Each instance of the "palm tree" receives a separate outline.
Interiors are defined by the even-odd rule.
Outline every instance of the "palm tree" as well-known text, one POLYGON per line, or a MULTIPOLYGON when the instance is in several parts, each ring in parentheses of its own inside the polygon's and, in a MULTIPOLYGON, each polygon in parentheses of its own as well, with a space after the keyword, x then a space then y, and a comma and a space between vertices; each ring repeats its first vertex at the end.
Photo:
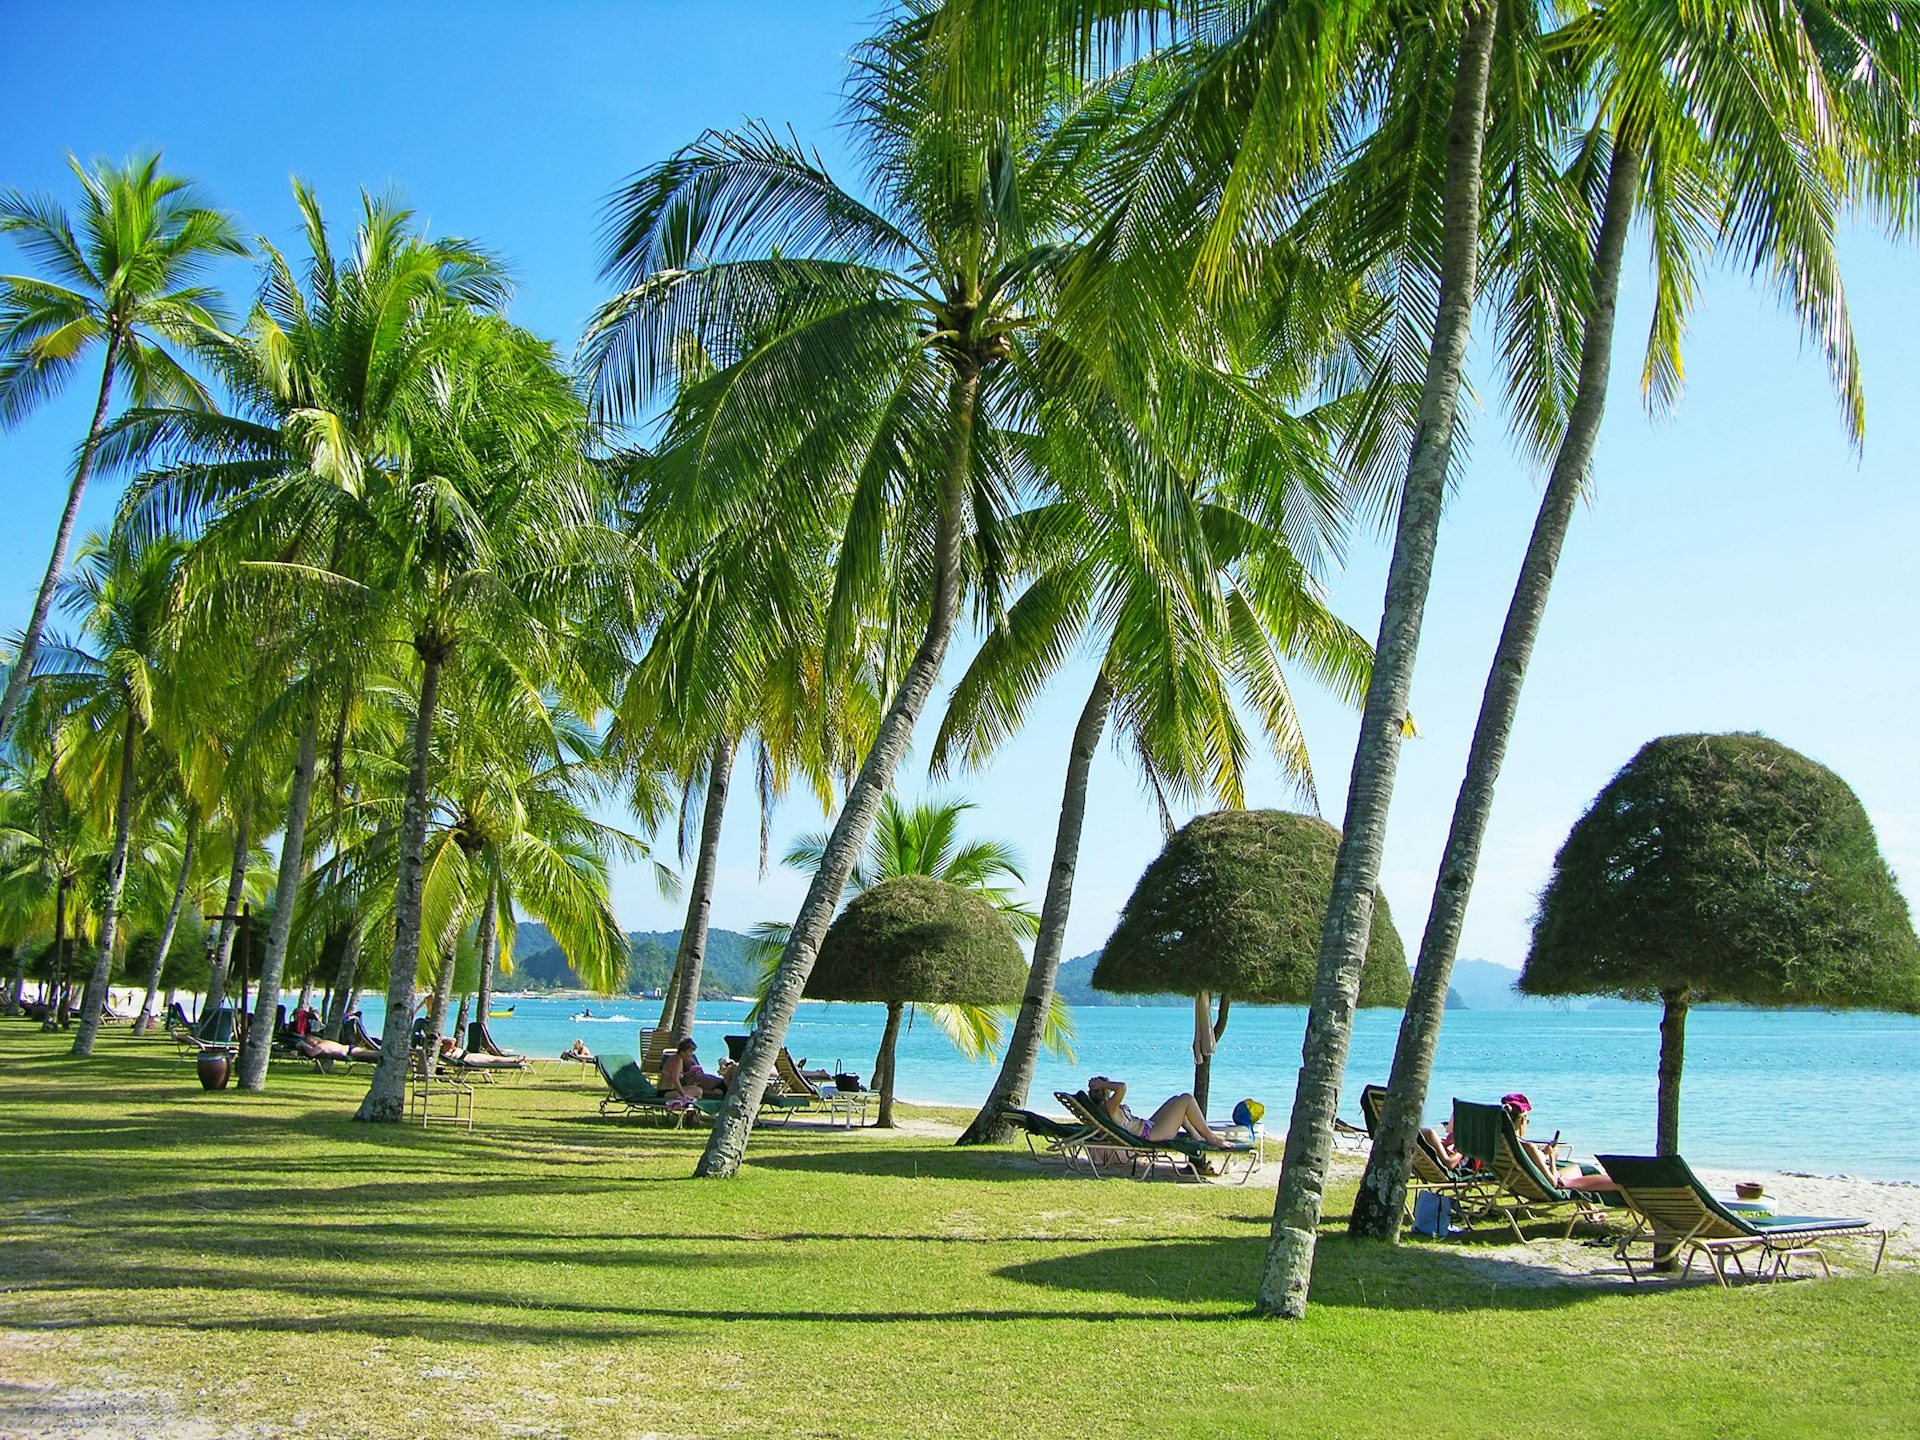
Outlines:
MULTIPOLYGON (((1290 542, 1266 518, 1292 508, 1282 493, 1290 486, 1319 490, 1319 475, 1281 473, 1262 463, 1245 476, 1219 477, 1196 495, 1177 482, 1142 485, 1130 477, 1099 492, 1026 513, 1020 521, 1052 551, 957 685, 933 750, 936 771, 956 758, 979 765, 1023 719, 1025 711, 1083 633, 1098 647, 1099 668, 1070 740, 1060 816, 1027 989, 999 1078, 959 1144, 1002 1143, 1010 1137, 1005 1111, 1024 1105, 1038 1055, 1043 1018, 1051 1004, 1072 893, 1093 754, 1116 706, 1124 746, 1137 757, 1165 811, 1168 796, 1214 796, 1233 809, 1246 805, 1241 703, 1250 705, 1281 766, 1310 803, 1315 803, 1312 771, 1284 664, 1300 663, 1351 704, 1365 687, 1369 653, 1364 640, 1333 616, 1290 542), (1198 591, 1188 583, 1195 548, 1207 556, 1213 585, 1198 591)), ((1338 497, 1319 496, 1337 524, 1338 497)))
POLYGON ((793 927, 758 1029, 697 1171, 706 1177, 733 1174, 743 1156, 755 1108, 832 914, 935 683, 958 616, 967 570, 990 575, 998 563, 997 530, 1024 463, 1005 430, 1047 387, 1039 340, 1053 320, 1059 280, 1094 218, 1087 183, 1136 102, 1126 87, 1035 86, 992 110, 948 103, 942 46, 927 44, 931 17, 915 9, 857 53, 848 107, 851 135, 866 159, 876 199, 870 206, 839 185, 816 159, 765 127, 705 136, 629 184, 616 202, 608 273, 625 287, 589 332, 588 354, 604 404, 628 417, 640 414, 658 389, 682 378, 677 358, 693 342, 714 360, 712 377, 682 386, 661 463, 709 536, 744 517, 782 509, 813 518, 837 559, 824 643, 830 670, 844 662, 853 630, 878 597, 890 597, 895 621, 886 674, 893 691, 793 927))
MULTIPOLYGON (((842 898, 848 899, 902 876, 928 877, 975 892, 990 902, 1018 936, 1031 940, 1038 931, 1039 917, 1010 886, 1024 883, 1017 852, 1004 842, 986 839, 962 840, 959 823, 974 803, 949 797, 904 805, 891 793, 885 797, 865 856, 850 872, 842 898)), ((1004 1014, 991 1007, 947 1003, 915 1004, 890 1003, 871 1083, 880 1096, 878 1127, 893 1128, 894 1053, 901 1026, 909 1011, 923 1011, 970 1060, 997 1050, 1004 1036, 1004 1014)), ((792 868, 817 872, 832 836, 817 832, 797 838, 781 862, 792 868)), ((789 940, 786 926, 773 923, 756 927, 756 942, 771 971, 789 940)), ((1059 1007, 1049 1007, 1041 1027, 1046 1044, 1064 1049, 1071 1036, 1071 1021, 1059 1007)), ((758 1019, 764 1012, 764 996, 749 1018, 758 1019)))
MULTIPOLYGON (((364 196, 355 249, 344 263, 335 257, 320 206, 308 187, 295 183, 309 257, 300 271, 268 243, 261 296, 244 333, 221 343, 210 357, 236 402, 233 413, 208 415, 179 407, 142 407, 116 424, 105 448, 114 459, 162 457, 167 464, 138 482, 127 503, 130 516, 146 526, 177 525, 211 509, 204 583, 230 594, 242 580, 255 605, 277 605, 282 619, 274 639, 288 650, 298 679, 262 721, 280 721, 297 737, 275 899, 260 976, 259 1013, 274 1013, 306 859, 306 827, 328 693, 350 693, 356 686, 370 608, 358 580, 354 503, 368 499, 368 480, 406 450, 409 407, 422 407, 449 317, 499 301, 505 284, 492 257, 460 240, 427 241, 412 233, 410 212, 391 200, 364 196), (287 585, 287 577, 318 572, 347 582, 338 586, 287 585)), ((269 1056, 269 1026, 251 1031, 239 1068, 242 1088, 262 1087, 269 1056)))
POLYGON ((68 162, 84 194, 76 217, 51 196, 0 191, 0 233, 12 234, 42 275, 0 275, 0 427, 12 425, 64 385, 86 353, 96 345, 104 347, 97 401, 78 457, 48 566, 0 701, 0 740, 5 738, 21 698, 65 564, 66 554, 116 384, 124 387, 135 403, 207 407, 206 391, 168 348, 197 346, 219 329, 214 291, 195 282, 215 258, 246 253, 229 216, 206 205, 194 183, 162 171, 157 152, 115 164, 102 158, 85 167, 71 155, 68 162))
POLYGON ((1635 214, 1644 215, 1653 244, 1656 309, 1643 376, 1650 397, 1671 398, 1681 373, 1679 349, 1702 243, 1710 242, 1745 259, 1784 292, 1827 355, 1856 439, 1864 403, 1835 247, 1834 221, 1854 147, 1873 155, 1893 147, 1875 91, 1912 64, 1911 43, 1900 29, 1826 31, 1827 18, 1792 7, 1770 12, 1629 3, 1578 16, 1551 42, 1578 52, 1599 97, 1603 117, 1586 138, 1582 159, 1595 170, 1607 154, 1588 253, 1549 257, 1566 269, 1587 261, 1591 277, 1564 290, 1584 300, 1577 386, 1489 675, 1435 888, 1384 1109, 1349 1227, 1356 1236, 1395 1240, 1463 918, 1520 694, 1577 499, 1588 478, 1607 397, 1620 271, 1635 214))
POLYGON ((406 446, 368 457, 355 493, 316 477, 290 479, 285 502, 294 513, 325 510, 339 527, 338 566, 290 573, 289 582, 349 596, 364 609, 365 635, 395 638, 412 656, 403 683, 413 714, 404 805, 396 835, 394 925, 382 1059, 357 1118, 396 1122, 401 1116, 414 987, 421 953, 426 843, 432 798, 433 729, 442 683, 451 668, 461 689, 504 696, 552 688, 590 705, 591 680, 573 658, 588 645, 579 621, 594 602, 621 593, 631 580, 632 560, 626 541, 605 526, 601 489, 583 458, 584 414, 549 347, 496 318, 430 309, 423 320, 439 332, 432 358, 406 408, 406 446))
POLYGON ((84 994, 81 1024, 71 1051, 79 1057, 92 1054, 116 947, 136 799, 135 783, 139 738, 163 716, 181 674, 172 663, 168 633, 184 544, 162 541, 136 547, 124 539, 94 536, 81 545, 79 566, 66 583, 66 607, 79 618, 81 634, 95 649, 55 642, 43 648, 35 671, 63 718, 59 742, 68 786, 84 793, 112 786, 111 822, 112 842, 107 863, 95 955, 84 994))

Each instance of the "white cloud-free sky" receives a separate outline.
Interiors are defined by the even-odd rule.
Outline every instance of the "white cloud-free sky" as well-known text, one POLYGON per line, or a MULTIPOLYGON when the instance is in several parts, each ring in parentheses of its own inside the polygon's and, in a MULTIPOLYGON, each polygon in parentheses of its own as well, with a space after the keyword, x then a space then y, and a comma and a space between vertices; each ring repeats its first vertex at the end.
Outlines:
MULTIPOLYGON (((1920 775, 1912 761, 1920 497, 1911 481, 1920 444, 1920 273, 1910 255, 1871 233, 1849 233, 1844 256, 1871 407, 1864 455, 1850 451, 1817 353, 1803 346, 1792 318, 1740 273, 1714 273, 1705 288, 1687 351, 1687 391, 1677 415, 1653 422, 1637 401, 1638 360, 1647 314, 1645 248, 1630 251, 1614 383, 1591 503, 1576 517, 1501 784, 1461 953, 1518 965, 1534 895, 1566 830, 1605 780, 1649 737, 1680 730, 1759 729, 1830 764, 1858 790, 1900 875, 1920 877, 1920 775)), ((339 225, 350 225, 358 188, 399 187, 437 232, 477 237, 509 257, 522 283, 515 317, 568 346, 604 290, 596 278, 600 204, 616 182, 710 127, 761 118, 793 128, 849 173, 836 115, 845 55, 875 12, 871 0, 846 3, 302 6, 15 2, 0 63, 10 118, 0 146, 0 185, 73 194, 63 157, 163 147, 169 166, 196 176, 254 232, 291 241, 290 174, 311 179, 339 225)), ((1416 942, 1495 639, 1538 499, 1540 478, 1515 457, 1484 364, 1470 460, 1445 522, 1412 702, 1423 734, 1404 750, 1382 882, 1410 948, 1416 942)), ((84 383, 0 440, 0 628, 23 624, 43 565, 92 387, 84 383)), ((1085 663, 1071 669, 992 768, 949 784, 977 802, 976 829, 1018 844, 1037 887, 1051 847, 1068 735, 1092 678, 1085 663)), ((1154 806, 1123 757, 1108 748, 1097 761, 1067 954, 1096 948, 1161 837, 1154 806)), ((794 913, 805 881, 792 873, 757 874, 757 826, 743 769, 724 847, 714 922, 734 929, 794 913)), ((1324 812, 1338 823, 1355 731, 1353 716, 1299 684, 1324 812)), ((1335 609, 1368 636, 1376 631, 1387 555, 1383 538, 1363 532, 1330 585, 1335 609)), ((680 917, 638 869, 618 877, 619 913, 631 928, 674 928, 680 917)), ((775 815, 774 847, 825 822, 804 798, 775 815)), ((1256 804, 1297 804, 1270 765, 1253 791, 1256 804)), ((119 486, 103 484, 89 501, 82 525, 106 524, 119 486)), ((903 791, 927 791, 924 744, 903 772, 903 791)), ((244 299, 246 273, 225 277, 244 299)))

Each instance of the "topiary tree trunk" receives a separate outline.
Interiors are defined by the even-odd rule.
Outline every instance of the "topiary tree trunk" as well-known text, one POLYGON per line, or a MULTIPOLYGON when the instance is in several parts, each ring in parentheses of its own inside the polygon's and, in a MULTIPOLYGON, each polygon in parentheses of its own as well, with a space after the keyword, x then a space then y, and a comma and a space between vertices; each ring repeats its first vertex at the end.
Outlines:
MULTIPOLYGON (((1196 1060, 1193 1094, 1198 1105, 1204 1114, 1209 1102, 1212 1053, 1211 1049, 1206 1055, 1196 1060)), ((1230 1001, 1227 994, 1223 993, 1219 995, 1217 1012, 1212 1025, 1212 1036, 1216 1045, 1223 1036, 1227 1025, 1230 1001)))
POLYGON ((879 1050, 876 1058, 873 1084, 879 1095, 878 1128, 895 1128, 894 1097, 895 1057, 897 1042, 905 1007, 904 1002, 888 1002, 887 1017, 879 1050))
POLYGON ((1662 990, 1663 1012, 1660 1028, 1661 1045, 1659 1058, 1656 1139, 1656 1154, 1662 1156, 1679 1155, 1680 1092, 1684 1059, 1685 1026, 1689 1007, 1689 991, 1683 988, 1662 990))

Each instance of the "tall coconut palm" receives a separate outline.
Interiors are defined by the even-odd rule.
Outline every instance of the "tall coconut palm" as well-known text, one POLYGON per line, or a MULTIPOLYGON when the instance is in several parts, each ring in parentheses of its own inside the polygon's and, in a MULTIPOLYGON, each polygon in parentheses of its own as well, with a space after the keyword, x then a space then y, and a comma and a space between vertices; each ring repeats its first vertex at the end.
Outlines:
POLYGON ((406 444, 369 457, 355 492, 318 477, 290 477, 283 503, 295 513, 325 512, 339 529, 338 568, 300 567, 287 582, 351 598, 363 611, 367 635, 404 646, 403 683, 413 714, 404 805, 396 837, 395 923, 382 1060, 357 1118, 397 1122, 403 1109, 406 1058, 421 944, 427 834, 433 790, 434 722, 449 667, 463 689, 509 695, 551 688, 589 704, 589 681, 572 658, 587 642, 578 621, 607 594, 618 595, 632 580, 630 547, 603 523, 605 510, 594 473, 583 463, 584 413, 548 347, 497 318, 457 313, 429 317, 442 334, 407 408, 406 444))
MULTIPOLYGON (((1576 387, 1488 679, 1435 888, 1384 1108, 1350 1226, 1354 1235, 1395 1240, 1458 940, 1522 686, 1578 496, 1588 479, 1607 398, 1619 278, 1635 216, 1644 217, 1653 245, 1656 308, 1643 375, 1649 399, 1671 399, 1681 373, 1679 345, 1705 248, 1731 253, 1782 291, 1826 354, 1855 437, 1863 418, 1863 398, 1835 244, 1835 223, 1857 149, 1870 155, 1898 145, 1884 125, 1886 91, 1914 72, 1911 38, 1899 28, 1827 30, 1829 15, 1790 7, 1762 12, 1731 6, 1686 7, 1644 0, 1581 14, 1548 44, 1578 57, 1598 97, 1601 115, 1582 150, 1585 166, 1606 178, 1594 197, 1590 246, 1545 259, 1564 268, 1590 267, 1561 292, 1585 304, 1573 319, 1583 333, 1576 387)), ((1871 194, 1895 190, 1912 177, 1875 179, 1864 176, 1871 194)))
POLYGON ((219 330, 216 293, 197 280, 218 257, 245 253, 231 218, 208 205, 193 182, 163 171, 157 152, 116 164, 101 158, 85 166, 68 156, 83 195, 76 215, 50 196, 0 191, 0 234, 10 234, 42 273, 0 275, 0 427, 10 426, 63 386, 88 352, 99 346, 102 359, 96 404, 82 444, 47 568, 0 701, 0 739, 4 739, 21 699, 64 566, 80 506, 116 385, 137 404, 178 404, 207 408, 207 393, 173 351, 198 345, 219 330))
POLYGON ((886 668, 892 694, 794 925, 754 1039, 697 1170, 706 1177, 733 1174, 744 1153, 758 1095, 771 1071, 820 942, 933 687, 958 618, 966 574, 996 567, 998 515, 1008 506, 1022 462, 1002 431, 1048 384, 1038 354, 1061 274, 1093 220, 1087 183, 1135 104, 1126 86, 1036 85, 991 110, 948 102, 943 58, 968 37, 929 44, 934 18, 916 8, 857 53, 848 106, 850 134, 869 171, 875 203, 861 201, 797 145, 762 127, 704 137, 627 186, 614 207, 609 273, 626 288, 602 313, 588 344, 602 398, 632 417, 679 375, 675 356, 692 336, 716 362, 712 378, 682 387, 664 463, 679 470, 684 500, 714 534, 739 517, 786 506, 832 533, 837 567, 825 638, 830 668, 843 662, 856 620, 875 596, 893 596, 900 661, 886 668))
POLYGON ((95 954, 84 995, 81 1025, 71 1050, 79 1057, 92 1054, 116 947, 136 798, 135 780, 140 738, 164 712, 182 677, 170 654, 169 628, 184 545, 166 540, 136 547, 125 539, 95 536, 81 545, 79 566, 66 583, 65 606, 79 619, 81 644, 50 643, 42 649, 35 674, 62 715, 60 743, 68 787, 79 793, 111 793, 111 845, 106 868, 95 954))
MULTIPOLYGON (((226 597, 249 592, 255 606, 283 597, 275 638, 290 649, 295 682, 271 715, 297 737, 273 911, 260 973, 259 1012, 270 1016, 276 1006, 306 854, 306 827, 328 695, 353 689, 367 610, 358 592, 284 586, 285 566, 301 565, 353 579, 356 563, 347 518, 326 498, 363 496, 368 474, 404 445, 406 407, 420 405, 442 332, 432 317, 492 304, 505 293, 499 268, 486 253, 457 240, 428 241, 413 233, 411 213, 390 199, 364 196, 356 245, 345 260, 336 258, 321 210, 310 188, 294 183, 308 257, 299 267, 266 242, 262 292, 243 333, 216 346, 210 358, 235 401, 229 413, 207 415, 178 407, 141 407, 116 424, 105 449, 114 459, 161 457, 163 467, 140 480, 129 497, 129 516, 146 525, 176 524, 211 509, 202 586, 226 597)), ((242 1088, 262 1087, 270 1052, 270 1026, 251 1031, 238 1068, 242 1088)))
POLYGON ((1179 482, 1121 483, 1021 516, 1024 526, 1054 552, 983 645, 953 695, 933 752, 936 770, 956 757, 977 765, 1016 727, 1051 675, 1083 637, 1099 658, 1095 678, 1071 736, 1060 818, 1026 993, 999 1078, 960 1143, 995 1143, 1009 1139, 1005 1111, 1023 1105, 1038 1055, 1041 1022, 1051 1001, 1070 904, 1093 752, 1117 707, 1121 742, 1136 756, 1158 796, 1215 796, 1231 808, 1244 808, 1247 751, 1239 706, 1249 703, 1283 770, 1312 803, 1313 773, 1284 669, 1296 664, 1353 702, 1365 686, 1368 649, 1363 639, 1330 614, 1307 568, 1271 517, 1297 508, 1341 513, 1336 496, 1305 507, 1282 498, 1288 486, 1318 487, 1316 472, 1288 474, 1264 448, 1250 476, 1215 481, 1193 494, 1179 482), (1197 592, 1188 582, 1191 546, 1205 551, 1214 584, 1197 592))

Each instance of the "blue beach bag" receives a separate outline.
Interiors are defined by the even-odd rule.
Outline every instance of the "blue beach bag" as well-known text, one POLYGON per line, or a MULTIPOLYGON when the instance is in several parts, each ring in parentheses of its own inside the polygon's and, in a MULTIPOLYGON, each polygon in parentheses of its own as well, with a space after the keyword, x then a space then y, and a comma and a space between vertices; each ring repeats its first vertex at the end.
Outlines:
POLYGON ((1426 1189, 1416 1192, 1414 1200, 1412 1230, 1414 1234, 1431 1237, 1445 1237, 1453 1232, 1454 1202, 1452 1198, 1426 1189))

